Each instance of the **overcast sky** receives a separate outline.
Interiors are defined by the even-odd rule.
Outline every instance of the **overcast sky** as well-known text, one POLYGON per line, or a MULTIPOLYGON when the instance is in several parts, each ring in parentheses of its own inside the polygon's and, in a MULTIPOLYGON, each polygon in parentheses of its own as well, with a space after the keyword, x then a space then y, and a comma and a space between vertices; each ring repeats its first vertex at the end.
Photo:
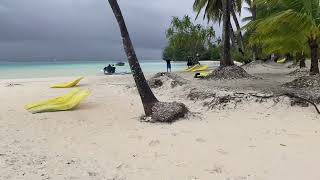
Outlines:
MULTIPOLYGON (((97 59, 121 59, 125 57, 123 50, 119 29, 107 0, 0 0, 0 60, 23 60, 68 59, 78 60, 97 59)), ((186 14, 195 17, 192 8, 194 0, 118 0, 139 58, 144 59, 160 59, 162 50, 166 45, 165 31, 170 24, 170 20, 172 16, 177 16, 181 17, 186 14)), ((215 25, 218 35, 221 29, 215 25)), ((197 22, 207 25, 201 20, 197 22)))

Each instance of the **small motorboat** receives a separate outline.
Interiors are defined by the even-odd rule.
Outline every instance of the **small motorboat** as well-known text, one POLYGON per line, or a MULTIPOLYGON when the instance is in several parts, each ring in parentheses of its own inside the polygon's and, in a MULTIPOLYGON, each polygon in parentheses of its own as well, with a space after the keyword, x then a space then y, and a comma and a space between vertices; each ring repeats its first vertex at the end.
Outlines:
POLYGON ((116 68, 113 64, 112 67, 109 63, 109 65, 103 68, 103 71, 105 75, 114 74, 116 70, 116 68))
POLYGON ((120 62, 116 63, 116 66, 124 66, 126 64, 123 62, 120 62))

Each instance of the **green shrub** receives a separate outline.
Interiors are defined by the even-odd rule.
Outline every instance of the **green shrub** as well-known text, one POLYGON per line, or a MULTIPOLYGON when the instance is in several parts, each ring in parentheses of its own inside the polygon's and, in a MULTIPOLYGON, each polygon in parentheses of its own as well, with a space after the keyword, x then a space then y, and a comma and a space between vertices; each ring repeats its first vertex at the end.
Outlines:
POLYGON ((217 47, 213 47, 211 50, 211 60, 219 60, 221 56, 220 53, 220 47, 216 46, 217 47))
POLYGON ((231 52, 232 58, 233 60, 239 62, 246 64, 251 62, 252 60, 252 52, 250 51, 244 51, 243 54, 239 51, 237 50, 232 50, 232 54, 231 52))

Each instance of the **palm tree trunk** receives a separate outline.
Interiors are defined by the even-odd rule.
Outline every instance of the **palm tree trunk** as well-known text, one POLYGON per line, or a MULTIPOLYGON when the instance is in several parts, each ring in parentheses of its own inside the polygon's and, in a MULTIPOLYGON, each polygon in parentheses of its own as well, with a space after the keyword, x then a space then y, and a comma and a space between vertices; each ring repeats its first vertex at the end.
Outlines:
POLYGON ((232 25, 230 21, 230 27, 229 25, 230 29, 230 35, 231 43, 232 41, 231 47, 236 49, 237 48, 239 47, 237 41, 236 42, 236 38, 232 25))
POLYGON ((319 74, 318 59, 318 46, 319 48, 317 41, 317 39, 309 39, 309 45, 311 52, 311 62, 310 75, 312 75, 319 74))
POLYGON ((296 55, 296 62, 298 63, 299 61, 299 68, 305 68, 306 67, 305 60, 305 56, 303 52, 297 52, 296 55))
POLYGON ((306 66, 305 61, 305 57, 306 56, 302 55, 299 61, 299 67, 301 68, 305 68, 306 66))
POLYGON ((119 6, 117 2, 117 0, 108 0, 111 7, 118 23, 121 32, 121 36, 123 40, 124 49, 127 56, 130 67, 131 70, 143 105, 145 113, 146 116, 150 116, 152 113, 152 108, 154 104, 158 102, 157 98, 155 97, 148 84, 143 73, 136 55, 124 20, 119 6))
POLYGON ((230 19, 230 14, 231 0, 224 0, 222 1, 223 11, 223 47, 222 58, 220 64, 220 66, 231 66, 235 64, 233 62, 231 58, 230 48, 231 50, 230 43, 230 24, 231 26, 230 19))
POLYGON ((235 5, 234 0, 233 1, 231 8, 233 9, 231 9, 231 13, 232 17, 237 29, 237 33, 235 34, 237 34, 238 42, 240 48, 243 49, 243 38, 241 30, 240 24, 236 15, 235 10, 235 5))
MULTIPOLYGON (((257 12, 256 1, 254 0, 252 0, 251 4, 252 16, 252 20, 255 21, 257 20, 257 12)), ((258 53, 258 49, 256 45, 254 45, 253 48, 253 60, 254 62, 257 58, 258 53)), ((255 33, 255 29, 254 32, 252 33, 255 33)))

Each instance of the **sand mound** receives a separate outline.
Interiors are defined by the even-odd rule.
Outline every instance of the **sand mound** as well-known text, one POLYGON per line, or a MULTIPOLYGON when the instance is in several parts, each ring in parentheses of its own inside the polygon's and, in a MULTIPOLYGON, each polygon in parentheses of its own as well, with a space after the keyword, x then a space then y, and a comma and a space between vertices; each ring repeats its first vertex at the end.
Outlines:
POLYGON ((320 88, 320 75, 318 74, 319 75, 309 76, 303 76, 296 79, 288 83, 286 83, 283 85, 284 87, 293 88, 320 88))
POLYGON ((256 66, 260 66, 260 65, 265 63, 261 60, 256 60, 258 61, 253 61, 247 64, 242 65, 241 67, 245 69, 255 68, 256 66))
POLYGON ((299 64, 298 63, 288 62, 287 67, 288 68, 290 69, 295 68, 299 68, 299 64))
POLYGON ((301 68, 297 69, 287 74, 290 76, 300 77, 304 76, 308 76, 310 71, 309 70, 308 68, 301 68))
POLYGON ((217 96, 216 95, 216 93, 208 91, 202 90, 196 89, 198 88, 193 88, 193 90, 192 88, 187 96, 188 99, 193 100, 203 100, 217 96))
POLYGON ((254 78, 253 76, 249 74, 241 67, 234 65, 232 66, 220 67, 214 70, 211 75, 208 76, 208 79, 214 79, 218 80, 227 79, 245 79, 254 78))
POLYGON ((181 86, 184 85, 188 83, 188 80, 185 79, 174 73, 160 72, 156 74, 148 80, 149 85, 153 88, 158 88, 162 86, 166 83, 169 83, 172 89, 173 88, 177 86, 181 86))

